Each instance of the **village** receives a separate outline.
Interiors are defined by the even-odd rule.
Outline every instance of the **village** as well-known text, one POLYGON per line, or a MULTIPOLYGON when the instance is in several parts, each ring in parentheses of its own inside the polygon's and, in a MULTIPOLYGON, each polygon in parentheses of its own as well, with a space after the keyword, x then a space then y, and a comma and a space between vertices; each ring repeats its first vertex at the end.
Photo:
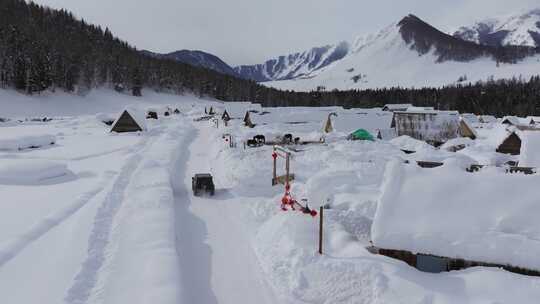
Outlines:
MULTIPOLYGON (((169 267, 163 270, 168 276, 199 277, 198 271, 209 263, 199 242, 206 242, 193 221, 199 218, 207 224, 213 267, 226 272, 232 253, 217 246, 226 238, 231 245, 243 244, 249 257, 241 256, 260 266, 260 273, 234 268, 246 278, 263 275, 266 283, 253 287, 254 300, 267 283, 290 302, 311 301, 323 294, 352 297, 415 298, 428 292, 449 302, 487 292, 502 301, 520 296, 495 290, 498 285, 527 284, 522 300, 538 293, 540 270, 540 227, 534 215, 540 210, 533 190, 539 181, 540 117, 497 117, 438 110, 406 104, 390 104, 381 108, 361 109, 334 107, 265 108, 250 102, 187 101, 177 104, 142 104, 126 106, 123 110, 92 115, 53 117, 4 118, 0 132, 0 161, 4 162, 0 176, 6 195, 19 197, 15 210, 34 209, 45 194, 60 204, 40 206, 22 218, 18 211, 5 212, 2 222, 9 234, 0 235, 0 276, 27 271, 25 252, 47 247, 43 242, 57 234, 72 235, 78 221, 87 222, 81 242, 95 247, 93 239, 102 234, 106 239, 85 262, 100 264, 96 273, 83 267, 65 297, 74 300, 101 296, 92 292, 115 280, 123 280, 139 266, 147 263, 143 256, 179 265, 180 273, 172 275, 169 267), (113 268, 119 256, 127 256, 139 238, 150 240, 159 235, 166 246, 190 252, 173 263, 170 256, 150 248, 113 268), (424 280, 447 281, 452 277, 475 281, 487 276, 496 283, 468 291, 433 290, 424 280), (197 175, 213 178, 212 195, 196 195, 191 190, 191 180, 197 175), (107 193, 111 179, 117 191, 107 193), (146 225, 159 225, 151 231, 143 231, 146 225), (231 229, 241 236, 231 237, 231 229), (159 213, 150 207, 160 205, 159 213), (347 280, 338 280, 346 272, 347 280)), ((199 295, 186 291, 187 298, 200 301, 199 295)), ((11 299, 24 299, 27 295, 13 293, 11 299)), ((54 262, 38 267, 43 273, 54 262)), ((75 263, 65 271, 77 272, 75 263)), ((81 251, 72 259, 78 260, 85 255, 81 251)), ((58 296, 66 291, 59 283, 58 296)), ((9 283, 0 292, 8 294, 9 283)), ((67 258, 57 251, 56 258, 67 258)), ((269 294, 269 303, 276 299, 269 294)))

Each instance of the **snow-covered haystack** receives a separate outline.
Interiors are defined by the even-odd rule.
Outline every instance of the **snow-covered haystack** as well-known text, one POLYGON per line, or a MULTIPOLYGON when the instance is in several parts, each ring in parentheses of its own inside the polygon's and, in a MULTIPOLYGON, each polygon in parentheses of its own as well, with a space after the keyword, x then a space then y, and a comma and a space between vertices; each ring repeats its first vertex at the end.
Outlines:
POLYGON ((448 163, 441 167, 427 170, 410 165, 404 165, 396 159, 387 166, 382 192, 372 228, 372 238, 375 246, 382 248, 420 253, 452 258, 518 267, 540 271, 540 261, 537 257, 540 253, 540 224, 537 218, 540 208, 536 192, 532 191, 540 182, 540 176, 510 175, 495 169, 481 171, 474 174, 469 173, 452 163, 448 163))
POLYGON ((35 130, 31 129, 11 128, 2 128, 0 131, 0 150, 10 151, 14 151, 27 149, 32 148, 38 148, 55 144, 57 138, 53 135, 45 133, 34 133, 35 130))
POLYGON ((54 161, 26 159, 2 159, 0 162, 0 184, 17 185, 38 185, 42 183, 46 183, 48 180, 71 175, 73 173, 68 169, 66 164, 54 161))

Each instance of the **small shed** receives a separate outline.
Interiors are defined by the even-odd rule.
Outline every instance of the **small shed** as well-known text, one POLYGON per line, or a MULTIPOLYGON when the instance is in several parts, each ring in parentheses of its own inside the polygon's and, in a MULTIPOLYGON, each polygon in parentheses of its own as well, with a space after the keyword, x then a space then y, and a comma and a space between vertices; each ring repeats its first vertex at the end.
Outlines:
POLYGON ((516 132, 512 132, 503 140, 501 144, 497 147, 496 152, 513 155, 519 155, 520 153, 522 142, 521 138, 519 136, 516 132))
POLYGON ((231 119, 231 118, 227 111, 225 110, 223 113, 221 119, 222 117, 222 120, 226 121, 230 121, 231 119))
POLYGON ((250 116, 250 112, 248 111, 247 111, 244 117, 243 121, 245 126, 249 127, 250 128, 256 127, 255 126, 251 120, 250 116))
POLYGON ((513 116, 506 116, 502 118, 501 124, 502 124, 510 126, 518 126, 522 125, 521 119, 519 117, 513 116))
POLYGON ((110 132, 115 132, 119 133, 128 132, 135 132, 142 131, 146 130, 146 126, 144 120, 139 116, 141 116, 136 110, 132 109, 125 109, 122 113, 113 123, 110 132))
POLYGON ((411 104, 386 104, 382 109, 382 111, 387 111, 391 112, 400 111, 405 111, 409 108, 414 106, 411 104))
POLYGON ((425 141, 431 144, 440 145, 448 140, 459 136, 459 113, 455 111, 419 110, 421 111, 400 111, 394 112, 391 127, 396 129, 397 136, 401 136, 406 135, 416 139, 425 141))

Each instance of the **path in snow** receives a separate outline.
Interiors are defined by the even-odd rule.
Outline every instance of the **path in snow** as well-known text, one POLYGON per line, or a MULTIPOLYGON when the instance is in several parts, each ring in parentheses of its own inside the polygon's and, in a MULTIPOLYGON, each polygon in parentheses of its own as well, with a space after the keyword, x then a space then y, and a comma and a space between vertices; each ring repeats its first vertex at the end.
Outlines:
POLYGON ((263 304, 267 303, 271 304, 280 303, 276 298, 264 279, 263 272, 254 253, 247 235, 233 217, 227 215, 227 199, 216 184, 216 197, 193 197, 191 190, 191 177, 196 173, 212 172, 209 162, 207 151, 211 143, 209 137, 210 127, 204 125, 199 128, 198 136, 189 148, 189 154, 184 157, 188 159, 185 167, 177 169, 185 171, 184 182, 184 187, 176 187, 175 200, 177 219, 177 249, 180 260, 180 270, 182 282, 182 295, 185 303, 225 304, 252 303, 263 304))
POLYGON ((99 272, 106 258, 106 249, 109 242, 112 227, 115 216, 120 207, 123 200, 125 190, 129 183, 133 174, 139 166, 143 156, 144 148, 152 145, 152 141, 148 142, 146 138, 140 144, 134 154, 129 158, 120 171, 120 173, 114 182, 109 193, 105 197, 94 219, 94 225, 88 241, 88 255, 86 259, 82 264, 81 268, 74 281, 65 298, 65 303, 86 303, 97 281, 99 272))

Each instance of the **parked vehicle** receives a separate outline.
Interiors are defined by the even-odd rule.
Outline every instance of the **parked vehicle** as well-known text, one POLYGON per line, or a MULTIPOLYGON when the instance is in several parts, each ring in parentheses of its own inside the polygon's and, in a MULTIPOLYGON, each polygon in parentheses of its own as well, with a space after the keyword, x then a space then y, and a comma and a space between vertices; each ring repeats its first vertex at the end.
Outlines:
POLYGON ((213 178, 211 174, 207 173, 203 173, 199 174, 195 174, 195 175, 192 179, 192 188, 194 196, 199 196, 204 193, 209 193, 212 197, 215 193, 215 186, 213 182, 213 178))

